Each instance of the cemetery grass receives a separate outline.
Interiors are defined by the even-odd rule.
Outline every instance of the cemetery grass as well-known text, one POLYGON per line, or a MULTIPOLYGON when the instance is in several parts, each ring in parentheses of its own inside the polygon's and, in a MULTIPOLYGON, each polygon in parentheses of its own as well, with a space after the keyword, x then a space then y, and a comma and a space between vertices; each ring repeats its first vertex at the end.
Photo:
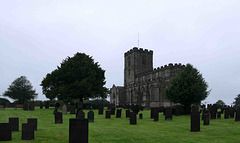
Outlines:
MULTIPOLYGON (((116 116, 111 115, 111 119, 105 119, 105 110, 103 115, 98 115, 98 110, 93 110, 95 116, 94 123, 89 123, 89 142, 92 143, 156 143, 160 142, 165 143, 199 143, 197 142, 206 143, 240 143, 239 133, 240 135, 240 122, 235 122, 235 119, 223 119, 223 114, 221 119, 210 120, 210 126, 203 126, 203 121, 201 121, 201 132, 190 132, 190 115, 178 116, 173 116, 173 121, 165 121, 162 113, 159 114, 159 122, 154 122, 150 117, 150 110, 145 110, 139 113, 143 113, 143 119, 137 119, 137 125, 130 125, 129 118, 125 118, 125 109, 122 113, 122 118, 116 118, 116 116)), ((63 116, 63 124, 54 124, 54 117, 53 112, 54 108, 46 109, 39 109, 39 107, 35 107, 35 111, 24 111, 21 109, 14 110, 13 108, 7 108, 4 110, 0 110, 0 123, 7 123, 9 117, 19 117, 19 132, 12 132, 12 141, 9 141, 6 143, 68 143, 69 129, 69 118, 75 118, 75 115, 68 114, 63 116), (21 140, 21 133, 22 123, 27 123, 27 118, 38 118, 38 129, 35 133, 35 140, 27 141, 25 140, 21 140)), ((88 110, 84 110, 85 114, 86 118, 88 110)))

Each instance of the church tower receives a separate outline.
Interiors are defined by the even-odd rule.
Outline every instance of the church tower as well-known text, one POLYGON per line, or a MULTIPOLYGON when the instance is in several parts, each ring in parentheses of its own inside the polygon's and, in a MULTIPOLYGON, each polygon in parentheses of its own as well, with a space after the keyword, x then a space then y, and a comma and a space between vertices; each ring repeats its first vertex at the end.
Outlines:
POLYGON ((124 66, 124 86, 126 87, 127 85, 136 82, 134 81, 136 76, 136 75, 141 73, 149 71, 153 71, 153 51, 149 50, 149 52, 147 49, 143 50, 142 48, 138 49, 139 48, 135 47, 134 48, 124 54, 125 65, 124 66))

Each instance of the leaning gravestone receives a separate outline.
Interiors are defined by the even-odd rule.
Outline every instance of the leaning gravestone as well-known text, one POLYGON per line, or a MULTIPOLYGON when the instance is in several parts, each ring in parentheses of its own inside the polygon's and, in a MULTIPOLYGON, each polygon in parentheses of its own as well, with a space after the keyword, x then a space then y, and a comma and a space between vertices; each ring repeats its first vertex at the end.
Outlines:
POLYGON ((200 131, 200 114, 198 110, 198 107, 194 106, 192 107, 191 118, 191 132, 196 132, 200 131))
POLYGON ((22 140, 34 140, 34 128, 28 123, 23 123, 22 126, 22 140))
POLYGON ((240 109, 239 107, 236 111, 235 121, 240 121, 240 109))
POLYGON ((128 110, 130 109, 126 110, 126 118, 129 118, 130 116, 130 110, 128 110))
POLYGON ((172 120, 172 108, 171 107, 167 107, 165 110, 165 120, 172 120))
POLYGON ((106 109, 106 113, 105 118, 111 118, 111 111, 107 111, 106 109))
POLYGON ((88 130, 89 128, 88 119, 78 119, 73 118, 69 119, 69 143, 88 143, 88 130))
POLYGON ((159 121, 159 115, 158 111, 155 111, 154 114, 154 121, 159 121))
POLYGON ((67 113, 67 106, 64 104, 62 107, 62 114, 66 115, 67 113))
POLYGON ((37 118, 28 118, 28 123, 34 130, 35 132, 37 129, 37 118))
POLYGON ((57 112, 56 114, 55 112, 55 124, 62 124, 63 123, 63 119, 62 114, 61 112, 57 112))
POLYGON ((134 112, 130 112, 130 124, 132 125, 136 125, 137 123, 137 116, 136 118, 137 114, 134 112))
POLYGON ((11 124, 12 123, 0 123, 0 141, 11 141, 12 139, 11 124))
POLYGON ((139 115, 139 119, 143 119, 143 114, 141 112, 139 115))
POLYGON ((121 109, 117 109, 116 119, 117 118, 121 118, 121 112, 122 110, 121 109))
POLYGON ((19 131, 19 118, 9 118, 9 123, 11 123, 11 131, 19 131))
POLYGON ((88 121, 91 123, 95 122, 94 121, 94 112, 93 111, 89 111, 88 114, 88 121))

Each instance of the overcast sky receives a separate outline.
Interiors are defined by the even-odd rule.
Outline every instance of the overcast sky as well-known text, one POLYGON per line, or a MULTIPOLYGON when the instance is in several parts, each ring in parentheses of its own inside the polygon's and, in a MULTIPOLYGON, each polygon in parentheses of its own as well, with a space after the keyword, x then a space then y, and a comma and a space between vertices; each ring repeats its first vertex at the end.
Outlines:
POLYGON ((123 0, 119 1, 107 0, 4 0, 0 0, 0 73, 1 77, 0 84, 0 95, 4 92, 15 79, 23 75, 28 78, 38 93, 38 100, 47 100, 42 93, 40 84, 43 78, 52 71, 68 56, 72 57, 77 52, 83 52, 94 57, 95 61, 100 63, 101 67, 106 70, 106 87, 110 88, 113 84, 118 85, 123 85, 124 79, 124 52, 129 50, 138 45, 138 32, 140 36, 140 47, 146 49, 153 50, 153 60, 155 68, 162 66, 169 63, 180 63, 185 64, 190 63, 200 71, 212 90, 210 95, 205 101, 208 103, 214 103, 220 99, 230 105, 240 91, 240 0, 203 0, 199 1, 193 0, 123 0))

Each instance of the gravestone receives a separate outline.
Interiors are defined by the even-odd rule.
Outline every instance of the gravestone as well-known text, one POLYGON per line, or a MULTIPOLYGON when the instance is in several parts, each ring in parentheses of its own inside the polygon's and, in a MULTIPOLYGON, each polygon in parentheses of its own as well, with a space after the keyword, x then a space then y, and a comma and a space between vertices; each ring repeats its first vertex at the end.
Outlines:
POLYGON ((230 118, 234 118, 235 109, 234 108, 230 108, 230 118))
POLYGON ((98 115, 103 115, 104 106, 103 108, 103 106, 99 106, 98 111, 98 115))
POLYGON ((111 111, 106 110, 106 113, 105 118, 111 118, 111 111))
POLYGON ((93 111, 89 111, 88 114, 88 121, 91 123, 95 122, 94 121, 94 112, 93 111))
POLYGON ((217 112, 217 119, 221 119, 221 112, 217 112))
POLYGON ((204 124, 205 125, 209 125, 210 121, 210 117, 208 116, 211 115, 207 112, 203 114, 204 118, 203 116, 204 124))
POLYGON ((11 124, 12 123, 0 123, 0 141, 11 141, 12 139, 11 124))
POLYGON ((76 106, 74 105, 70 105, 70 114, 75 114, 76 106))
POLYGON ((154 114, 154 121, 159 121, 159 115, 158 111, 155 111, 154 114))
POLYGON ((28 123, 23 123, 22 126, 22 140, 34 140, 34 128, 28 123))
POLYGON ((139 119, 143 119, 143 114, 141 112, 139 115, 139 119))
POLYGON ((154 118, 154 112, 157 111, 157 108, 153 107, 151 109, 151 119, 154 118))
POLYGON ((29 111, 29 104, 28 103, 24 103, 23 110, 27 111, 28 109, 29 111))
POLYGON ((50 102, 45 102, 45 109, 49 109, 50 104, 48 103, 50 102))
POLYGON ((236 111, 235 121, 240 121, 240 109, 239 107, 236 111))
POLYGON ((40 103, 39 107, 40 105, 40 109, 43 109, 43 103, 40 103))
POLYGON ((191 132, 196 132, 200 131, 200 114, 198 110, 198 107, 194 106, 192 107, 191 118, 191 132))
POLYGON ((9 123, 11 123, 11 131, 19 131, 19 118, 9 118, 9 123))
POLYGON ((89 126, 88 119, 78 119, 73 118, 69 119, 69 143, 88 143, 88 134, 89 126))
POLYGON ((130 116, 130 110, 128 108, 126 111, 126 118, 129 118, 130 116))
POLYGON ((67 106, 64 104, 62 107, 62 114, 66 115, 67 113, 67 106))
POLYGON ((34 111, 35 109, 35 108, 34 104, 29 104, 29 109, 30 111, 34 111))
POLYGON ((55 113, 55 124, 62 124, 63 122, 62 112, 59 112, 55 113))
POLYGON ((82 109, 81 111, 80 107, 76 114, 76 118, 79 119, 85 119, 85 113, 83 111, 82 109))
POLYGON ((225 110, 223 111, 225 111, 224 115, 224 119, 228 119, 229 117, 229 108, 225 108, 225 110))
POLYGON ((111 113, 111 115, 115 115, 115 112, 116 108, 115 107, 111 107, 110 109, 111 113))
POLYGON ((130 124, 132 125, 136 125, 137 123, 137 116, 136 118, 137 114, 134 112, 130 112, 130 124))
POLYGON ((165 110, 165 120, 172 120, 172 108, 171 107, 167 107, 165 110))
POLYGON ((122 110, 121 109, 117 109, 117 110, 116 118, 121 118, 121 114, 122 110))
POLYGON ((34 130, 35 132, 37 129, 37 118, 28 118, 28 123, 34 130))

